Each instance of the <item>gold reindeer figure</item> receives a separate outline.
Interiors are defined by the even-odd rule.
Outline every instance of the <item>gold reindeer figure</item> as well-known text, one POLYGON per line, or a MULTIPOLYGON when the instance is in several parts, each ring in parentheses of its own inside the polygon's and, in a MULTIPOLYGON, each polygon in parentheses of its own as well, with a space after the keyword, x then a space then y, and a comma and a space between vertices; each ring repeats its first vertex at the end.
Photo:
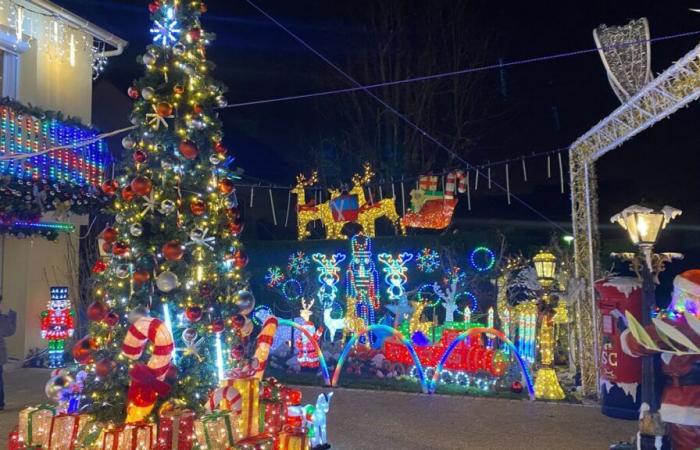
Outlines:
POLYGON ((345 327, 343 330, 343 341, 348 334, 356 334, 361 331, 365 328, 364 322, 361 318, 356 315, 356 299, 352 297, 347 297, 346 300, 345 327))
POLYGON ((352 179, 353 185, 350 194, 357 195, 360 209, 357 221, 362 227, 365 234, 371 237, 376 236, 376 222, 379 218, 386 217, 392 222, 394 226, 402 235, 406 234, 405 229, 396 210, 395 203, 393 198, 386 198, 373 203, 368 203, 365 196, 364 188, 372 179, 375 175, 368 163, 364 163, 364 175, 355 174, 352 179))
POLYGON ((428 321, 422 321, 422 315, 427 303, 415 301, 411 302, 413 306, 413 312, 409 321, 409 329, 410 335, 413 335, 415 332, 420 331, 427 337, 429 337, 431 330, 433 326, 433 323, 428 321))
POLYGON ((303 240, 309 237, 310 233, 307 228, 309 223, 322 218, 320 207, 311 201, 307 203, 305 189, 318 183, 318 176, 316 171, 314 171, 308 181, 303 174, 299 174, 296 179, 297 185, 290 191, 297 196, 297 214, 298 240, 303 240))

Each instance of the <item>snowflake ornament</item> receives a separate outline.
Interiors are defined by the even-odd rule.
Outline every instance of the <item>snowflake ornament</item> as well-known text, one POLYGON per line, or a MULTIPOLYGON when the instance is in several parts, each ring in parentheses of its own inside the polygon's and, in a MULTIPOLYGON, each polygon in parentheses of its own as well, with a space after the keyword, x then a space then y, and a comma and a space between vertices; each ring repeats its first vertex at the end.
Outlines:
POLYGON ((421 272, 426 273, 432 273, 440 267, 440 256, 438 252, 432 249, 428 248, 423 248, 416 256, 417 263, 417 267, 421 272))
POLYGON ((303 253, 305 252, 299 251, 294 253, 289 256, 288 268, 291 273, 295 275, 301 275, 305 274, 309 271, 310 265, 310 258, 303 253))
POLYGON ((265 274, 265 279, 268 287, 273 288, 279 285, 285 280, 285 276, 280 267, 269 267, 266 276, 265 274))
POLYGON ((164 19, 158 20, 154 20, 154 23, 150 31, 152 32, 154 42, 163 46, 168 46, 174 44, 178 41, 181 30, 180 26, 174 15, 174 10, 171 8, 167 8, 164 19))

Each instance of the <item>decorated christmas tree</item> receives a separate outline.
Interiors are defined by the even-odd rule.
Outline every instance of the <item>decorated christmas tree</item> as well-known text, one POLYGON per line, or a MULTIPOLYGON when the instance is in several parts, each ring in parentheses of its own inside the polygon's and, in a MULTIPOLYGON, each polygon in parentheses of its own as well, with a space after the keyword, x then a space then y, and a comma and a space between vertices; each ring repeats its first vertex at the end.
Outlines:
POLYGON ((234 191, 232 157, 223 143, 222 125, 217 116, 217 108, 225 106, 224 87, 211 77, 214 67, 205 54, 214 37, 203 29, 200 18, 207 8, 200 0, 161 0, 150 3, 153 42, 141 58, 146 74, 128 90, 134 102, 131 120, 136 128, 122 141, 126 153, 117 179, 105 183, 102 190, 115 196, 112 208, 115 220, 101 234, 105 256, 94 265, 94 301, 88 308, 89 334, 74 347, 74 356, 88 374, 84 390, 84 403, 99 422, 134 423, 154 417, 158 411, 179 408, 199 412, 226 372, 240 365, 253 324, 247 317, 255 304, 242 271, 248 261, 238 239, 243 226, 234 191))

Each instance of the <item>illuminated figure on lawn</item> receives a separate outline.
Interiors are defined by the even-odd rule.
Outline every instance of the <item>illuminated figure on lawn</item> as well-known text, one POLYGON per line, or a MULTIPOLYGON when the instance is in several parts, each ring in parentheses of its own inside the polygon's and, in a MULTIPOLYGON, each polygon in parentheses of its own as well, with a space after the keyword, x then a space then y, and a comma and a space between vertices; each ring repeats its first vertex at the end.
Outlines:
POLYGON ((48 309, 42 312, 41 331, 42 338, 49 341, 49 367, 54 368, 63 367, 64 363, 64 346, 65 340, 73 336, 74 330, 74 313, 70 308, 70 301, 68 297, 68 287, 52 287, 50 292, 51 298, 48 305, 48 309))
MULTIPOLYGON (((354 236, 351 241, 351 259, 346 273, 347 285, 346 293, 348 297, 355 299, 355 308, 357 317, 363 320, 366 327, 375 324, 375 314, 380 306, 378 294, 377 290, 378 286, 378 274, 372 257, 371 240, 368 236, 361 233, 354 236)), ((367 343, 365 335, 360 338, 360 343, 364 344, 367 343)), ((374 337, 370 334, 370 343, 374 343, 374 337)))

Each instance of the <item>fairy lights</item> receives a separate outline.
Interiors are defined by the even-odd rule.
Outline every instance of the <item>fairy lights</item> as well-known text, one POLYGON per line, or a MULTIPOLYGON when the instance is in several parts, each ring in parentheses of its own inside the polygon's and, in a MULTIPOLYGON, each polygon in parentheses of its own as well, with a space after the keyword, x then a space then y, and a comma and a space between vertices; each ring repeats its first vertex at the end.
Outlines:
POLYGON ((0 223, 0 229, 4 228, 25 229, 31 230, 31 229, 43 231, 49 231, 69 233, 75 231, 75 225, 68 223, 39 222, 38 222, 16 221, 9 224, 0 223))
POLYGON ((303 287, 299 281, 293 278, 291 278, 281 284, 281 291, 285 299, 289 302, 294 302, 299 301, 302 297, 304 292, 303 287))
POLYGON ((490 249, 483 246, 479 246, 474 249, 471 253, 469 258, 472 268, 478 272, 486 272, 490 270, 494 267, 496 261, 496 257, 494 252, 490 249), (482 261, 483 258, 486 261, 482 261))
MULTIPOLYGON (((371 238, 361 233, 354 236, 351 241, 352 258, 348 266, 346 273, 346 278, 347 282, 346 291, 347 296, 354 299, 356 303, 356 311, 357 317, 361 318, 367 327, 375 323, 375 313, 379 308, 380 304, 377 291, 378 285, 378 274, 373 260, 371 238)), ((360 338, 360 343, 365 343, 364 336, 360 338)), ((370 334, 370 340, 374 339, 370 334)))
POLYGON ((537 312, 537 301, 529 301, 518 305, 515 309, 518 316, 518 351, 529 364, 535 363, 537 312))
POLYGON ((320 286, 317 295, 320 305, 324 308, 326 308, 334 303, 337 297, 338 291, 337 285, 340 281, 340 269, 339 265, 346 259, 346 255, 339 253, 334 254, 329 257, 320 253, 316 253, 312 255, 313 261, 317 264, 318 280, 320 286))
POLYGON ((406 274, 408 270, 406 264, 413 260, 414 255, 411 253, 400 253, 395 259, 392 254, 382 253, 377 256, 378 261, 384 265, 383 271, 385 274, 385 283, 389 286, 386 291, 389 300, 398 300, 405 295, 405 290, 404 286, 408 279, 406 274))

